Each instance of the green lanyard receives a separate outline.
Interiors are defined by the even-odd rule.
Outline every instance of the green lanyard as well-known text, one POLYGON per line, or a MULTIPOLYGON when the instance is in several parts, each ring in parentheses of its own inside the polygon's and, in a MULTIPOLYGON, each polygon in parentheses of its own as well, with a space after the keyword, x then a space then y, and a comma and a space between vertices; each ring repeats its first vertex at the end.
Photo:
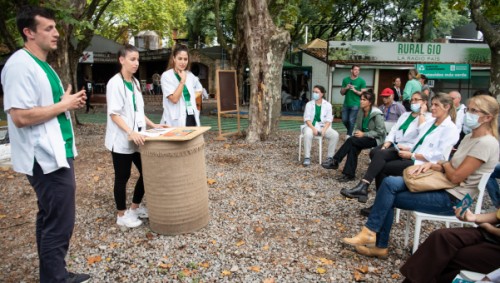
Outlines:
POLYGON ((371 110, 370 108, 370 111, 367 116, 363 118, 362 123, 362 128, 363 132, 367 132, 369 130, 368 127, 370 118, 371 110))
POLYGON ((413 152, 415 152, 418 147, 422 144, 427 135, 431 133, 432 131, 438 127, 437 125, 433 124, 429 129, 419 141, 414 147, 412 151, 413 152))
MULTIPOLYGON (((192 105, 190 99, 190 94, 185 84, 183 87, 183 96, 187 107, 191 107, 192 105)), ((179 81, 180 82, 181 80, 180 76, 176 73, 174 72, 176 77, 179 81)))
POLYGON ((135 93, 133 87, 133 83, 131 82, 129 82, 124 79, 123 80, 123 81, 125 85, 127 88, 128 89, 132 92, 132 98, 133 102, 134 112, 137 112, 136 100, 135 93))
POLYGON ((321 120, 321 106, 323 105, 316 105, 315 103, 315 113, 314 118, 312 123, 314 127, 316 123, 316 122, 320 122, 321 120))
POLYGON ((403 131, 403 135, 405 133, 411 123, 412 122, 413 122, 416 117, 414 117, 414 116, 410 114, 408 118, 405 121, 400 127, 400 128, 398 129, 403 131))

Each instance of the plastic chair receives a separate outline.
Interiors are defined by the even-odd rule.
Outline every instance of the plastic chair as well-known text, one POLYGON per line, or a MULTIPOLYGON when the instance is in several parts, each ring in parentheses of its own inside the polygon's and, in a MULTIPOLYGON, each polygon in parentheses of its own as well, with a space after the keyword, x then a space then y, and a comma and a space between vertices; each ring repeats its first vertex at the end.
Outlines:
MULTIPOLYGON (((456 216, 445 216, 429 214, 415 211, 410 211, 415 217, 415 225, 414 234, 412 254, 413 252, 414 254, 418 247, 422 221, 426 220, 433 221, 441 221, 445 222, 446 227, 449 228, 449 223, 459 223, 463 226, 464 223, 469 224, 473 223, 460 221, 456 216)), ((486 185, 491 173, 484 173, 482 176, 478 186, 479 192, 476 202, 474 210, 474 214, 480 214, 486 185)), ((404 240, 405 248, 408 244, 409 236, 410 221, 410 217, 407 217, 407 220, 405 230, 405 242, 404 240)))
MULTIPOLYGON (((449 145, 443 152, 443 155, 447 161, 448 159, 449 161, 449 157, 453 148, 453 145, 449 145)), ((400 221, 400 217, 401 209, 397 208, 399 209, 396 209, 395 223, 399 223, 400 221)))
MULTIPOLYGON (((319 164, 323 163, 322 162, 322 137, 320 136, 314 136, 313 139, 318 141, 319 155, 319 164)), ((301 161, 302 149, 302 141, 304 137, 304 135, 302 131, 304 127, 305 126, 301 126, 301 133, 299 137, 299 145, 298 156, 298 160, 301 161)))

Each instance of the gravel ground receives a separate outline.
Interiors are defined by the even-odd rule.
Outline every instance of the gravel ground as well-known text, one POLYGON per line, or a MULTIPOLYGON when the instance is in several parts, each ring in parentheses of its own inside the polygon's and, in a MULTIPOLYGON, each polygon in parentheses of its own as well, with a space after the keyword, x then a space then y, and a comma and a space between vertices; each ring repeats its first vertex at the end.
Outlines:
MULTIPOLYGON (((77 218, 67 262, 70 270, 92 274, 92 282, 350 282, 358 281, 375 282, 398 282, 403 279, 397 268, 409 257, 409 248, 404 248, 404 227, 402 223, 394 225, 390 245, 390 257, 386 260, 373 259, 357 255, 352 248, 341 243, 340 238, 357 234, 366 219, 359 215, 359 209, 365 207, 361 203, 343 198, 338 191, 345 186, 353 186, 356 182, 341 184, 334 179, 336 171, 323 169, 317 162, 317 143, 313 144, 312 157, 313 165, 305 169, 297 160, 298 141, 296 132, 279 131, 277 137, 263 143, 248 145, 240 137, 223 142, 214 141, 215 133, 210 132, 205 135, 206 145, 207 177, 216 182, 209 185, 210 217, 209 225, 195 233, 176 236, 159 235, 149 230, 148 221, 137 229, 121 230, 115 223, 116 217, 112 190, 113 172, 110 155, 103 146, 104 126, 86 125, 76 128, 79 155, 75 163, 77 179, 77 218)), ((23 175, 4 170, 0 174, 0 247, 2 258, 0 265, 0 282, 37 282, 38 262, 34 232, 34 222, 36 211, 36 196, 23 175)), ((369 162, 366 150, 360 155, 359 178, 369 162)), ((423 227, 421 240, 437 227, 427 222, 423 227)), ((135 170, 128 191, 131 200, 132 185, 138 174, 135 170)))

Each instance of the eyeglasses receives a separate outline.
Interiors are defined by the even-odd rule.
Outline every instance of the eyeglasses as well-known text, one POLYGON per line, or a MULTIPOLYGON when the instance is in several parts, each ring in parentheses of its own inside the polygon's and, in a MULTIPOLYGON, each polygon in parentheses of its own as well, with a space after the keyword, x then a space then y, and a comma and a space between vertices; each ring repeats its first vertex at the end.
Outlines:
POLYGON ((489 114, 485 112, 485 111, 473 108, 469 108, 465 109, 465 111, 470 113, 475 114, 481 113, 485 115, 487 115, 489 114))
POLYGON ((412 97, 411 102, 418 102, 423 100, 424 99, 413 98, 412 97))

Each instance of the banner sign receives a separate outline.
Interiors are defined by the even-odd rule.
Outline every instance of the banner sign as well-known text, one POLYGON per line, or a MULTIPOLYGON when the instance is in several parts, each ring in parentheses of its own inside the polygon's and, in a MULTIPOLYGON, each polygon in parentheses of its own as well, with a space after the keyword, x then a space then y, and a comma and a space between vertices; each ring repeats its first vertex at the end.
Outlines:
POLYGON ((429 79, 470 79, 470 64, 416 64, 415 68, 419 71, 417 72, 424 74, 429 79))
POLYGON ((491 52, 487 44, 470 44, 448 43, 426 43, 404 42, 356 42, 330 41, 329 46, 328 59, 333 61, 366 62, 401 62, 428 63, 432 64, 441 63, 489 64, 491 60, 491 52))

